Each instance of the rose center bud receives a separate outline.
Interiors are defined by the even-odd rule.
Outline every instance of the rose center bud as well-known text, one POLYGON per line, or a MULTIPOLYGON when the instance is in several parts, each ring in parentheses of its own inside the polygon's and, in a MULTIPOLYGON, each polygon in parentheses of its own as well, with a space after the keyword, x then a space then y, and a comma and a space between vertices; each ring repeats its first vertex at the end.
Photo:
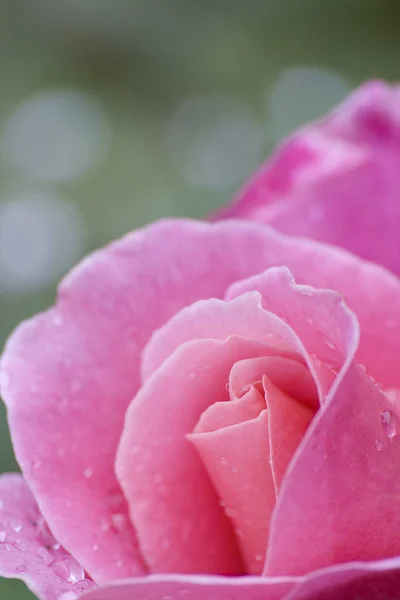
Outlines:
POLYGON ((193 432, 188 437, 195 446, 220 499, 222 508, 232 524, 243 561, 249 574, 261 574, 263 567, 268 539, 270 519, 286 469, 319 405, 317 392, 314 381, 308 369, 301 360, 276 356, 269 356, 238 361, 232 367, 229 377, 229 401, 216 402, 203 412, 193 432))

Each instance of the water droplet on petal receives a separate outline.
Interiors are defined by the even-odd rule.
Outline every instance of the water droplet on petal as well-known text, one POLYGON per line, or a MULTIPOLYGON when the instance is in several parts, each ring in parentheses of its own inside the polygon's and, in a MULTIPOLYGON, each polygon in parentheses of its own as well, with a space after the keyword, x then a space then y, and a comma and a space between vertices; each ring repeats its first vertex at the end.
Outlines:
POLYGON ((61 326, 63 324, 63 320, 61 316, 57 314, 55 314, 53 318, 53 324, 56 326, 61 326))
POLYGON ((233 465, 231 468, 231 469, 233 473, 237 473, 238 472, 238 468, 237 467, 233 465))
POLYGON ((60 545, 54 537, 50 531, 46 523, 45 523, 43 519, 40 523, 37 534, 37 539, 39 543, 43 546, 48 549, 54 550, 58 550, 60 547, 60 545))
POLYGON ((21 565, 16 568, 16 572, 22 574, 27 572, 28 571, 28 567, 25 565, 21 565))
POLYGON ((226 457, 221 457, 220 459, 220 463, 223 465, 227 465, 228 463, 228 461, 226 457))
POLYGON ((6 538, 6 530, 4 526, 0 522, 0 543, 4 543, 6 538))
POLYGON ((375 445, 376 449, 378 452, 382 450, 383 448, 383 442, 381 440, 377 439, 375 441, 375 445))
POLYGON ((9 524, 12 531, 13 531, 16 533, 20 532, 22 528, 22 524, 20 520, 16 519, 12 519, 9 524))
POLYGON ((254 557, 257 562, 261 562, 263 560, 263 556, 258 554, 256 554, 255 557, 254 557))
POLYGON ((99 545, 96 544, 92 546, 92 548, 94 551, 98 551, 99 549, 99 545))
POLYGON ((367 369, 366 370, 366 365, 364 364, 359 364, 360 369, 365 373, 367 369))
POLYGON ((397 433, 397 419, 392 412, 388 410, 381 412, 381 420, 385 433, 390 440, 395 437, 397 433))
POLYGON ((74 587, 78 589, 81 593, 82 592, 92 589, 96 587, 94 582, 88 579, 82 579, 76 583, 74 587))
POLYGON ((126 518, 124 514, 120 513, 116 513, 111 516, 111 520, 113 525, 115 529, 120 531, 121 530, 125 527, 126 522, 126 518))
POLYGON ((72 583, 75 583, 83 579, 84 579, 84 572, 82 568, 78 562, 72 557, 68 556, 65 556, 59 559, 58 559, 51 564, 53 572, 61 578, 72 583))
POLYGON ((87 479, 88 478, 92 477, 93 473, 93 470, 91 468, 87 468, 86 470, 85 468, 84 475, 87 479))
POLYGON ((236 517, 238 514, 237 510, 233 509, 229 507, 226 507, 225 510, 225 515, 226 513, 227 517, 232 518, 236 517))

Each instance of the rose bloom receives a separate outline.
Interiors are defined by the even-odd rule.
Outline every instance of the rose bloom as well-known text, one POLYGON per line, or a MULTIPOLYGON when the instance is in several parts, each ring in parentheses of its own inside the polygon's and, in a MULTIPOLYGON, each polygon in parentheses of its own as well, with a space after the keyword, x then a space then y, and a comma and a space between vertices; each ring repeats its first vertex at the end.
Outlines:
POLYGON ((400 599, 400 334, 400 241, 398 89, 374 82, 363 87, 331 115, 291 136, 254 178, 224 215, 231 218, 207 222, 164 220, 133 233, 88 257, 61 282, 56 306, 21 325, 10 337, 1 360, 1 392, 6 404, 13 444, 23 475, 3 475, 0 479, 0 573, 23 579, 41 600, 267 600, 400 599))

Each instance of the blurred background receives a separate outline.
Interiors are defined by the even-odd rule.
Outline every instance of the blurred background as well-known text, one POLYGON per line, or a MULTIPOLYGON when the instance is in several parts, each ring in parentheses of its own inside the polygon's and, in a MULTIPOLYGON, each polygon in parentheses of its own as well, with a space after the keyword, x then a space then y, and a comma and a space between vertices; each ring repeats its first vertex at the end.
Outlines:
MULTIPOLYGON (((230 200, 233 193, 286 133, 298 125, 325 112, 365 79, 378 77, 393 80, 400 79, 400 4, 395 0, 133 0, 0 0, 0 346, 17 323, 52 303, 58 279, 85 253, 136 227, 163 216, 203 216, 230 200)), ((4 411, 0 411, 0 472, 17 469, 9 441, 4 411)), ((0 580, 0 599, 26 600, 34 598, 19 582, 0 580)))

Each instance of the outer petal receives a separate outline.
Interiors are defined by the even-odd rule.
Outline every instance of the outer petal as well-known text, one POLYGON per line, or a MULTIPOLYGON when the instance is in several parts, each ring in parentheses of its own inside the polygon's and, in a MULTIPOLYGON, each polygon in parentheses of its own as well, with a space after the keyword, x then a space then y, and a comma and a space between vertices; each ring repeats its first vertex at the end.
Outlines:
POLYGON ((4 577, 16 578, 24 580, 33 592, 42 600, 60 600, 63 594, 69 592, 73 598, 79 596, 79 586, 74 586, 78 579, 82 579, 84 575, 82 570, 76 561, 56 545, 47 531, 32 494, 22 477, 16 474, 0 476, 0 575, 4 577))
POLYGON ((168 600, 225 600, 283 600, 296 583, 296 578, 281 578, 265 579, 258 577, 242 577, 238 578, 228 577, 163 575, 165 576, 152 576, 145 578, 139 578, 113 583, 85 594, 82 600, 158 600, 162 598, 168 600))
POLYGON ((304 236, 339 245, 368 259, 382 264, 400 275, 400 239, 398 234, 400 219, 399 167, 400 161, 400 133, 398 116, 400 107, 400 87, 387 85, 381 82, 372 82, 363 86, 327 117, 302 129, 289 138, 254 176, 238 195, 232 207, 221 212, 220 216, 255 220, 270 224, 286 233, 304 236))
POLYGON ((115 456, 127 407, 139 386, 139 368, 141 352, 151 333, 180 308, 201 297, 222 296, 229 284, 263 268, 271 245, 269 230, 255 224, 225 224, 211 225, 186 221, 171 221, 157 224, 131 235, 88 258, 65 279, 61 286, 56 307, 20 326, 8 342, 1 363, 1 393, 7 404, 11 432, 16 454, 27 481, 55 535, 97 581, 139 574, 145 571, 128 518, 127 508, 114 474, 115 456))
MULTIPOLYGON (((307 240, 285 237, 269 229, 264 231, 264 244, 256 244, 256 235, 252 239, 252 247, 243 248, 243 259, 250 256, 250 252, 258 252, 258 259, 262 255, 263 268, 259 272, 272 266, 286 265, 300 284, 304 283, 317 288, 325 288, 339 291, 344 295, 347 305, 356 313, 361 329, 361 339, 357 355, 357 361, 366 365, 368 372, 385 387, 400 387, 400 376, 397 357, 400 353, 400 338, 397 333, 400 326, 400 282, 398 278, 387 271, 338 249, 307 240)), ((178 329, 168 325, 154 334, 144 353, 142 374, 145 379, 181 342, 207 336, 205 326, 197 327, 188 310, 185 314, 186 324, 178 329)), ((238 233, 243 226, 242 222, 237 222, 238 233)), ((235 254, 232 258, 232 264, 239 258, 235 254)), ((224 225, 232 228, 232 223, 228 222, 224 225)), ((239 241, 234 247, 237 252, 239 245, 239 241)), ((214 322, 213 329, 220 328, 214 322)), ((226 253, 231 252, 226 245, 226 253)), ((221 322, 221 330, 226 326, 221 322)))
POLYGON ((400 447, 397 436, 399 421, 393 406, 362 370, 353 364, 348 370, 331 400, 327 402, 314 419, 285 475, 272 524, 267 559, 266 575, 289 574, 298 575, 333 564, 358 560, 375 560, 400 555, 400 481, 398 475, 398 466, 400 462, 400 447))

